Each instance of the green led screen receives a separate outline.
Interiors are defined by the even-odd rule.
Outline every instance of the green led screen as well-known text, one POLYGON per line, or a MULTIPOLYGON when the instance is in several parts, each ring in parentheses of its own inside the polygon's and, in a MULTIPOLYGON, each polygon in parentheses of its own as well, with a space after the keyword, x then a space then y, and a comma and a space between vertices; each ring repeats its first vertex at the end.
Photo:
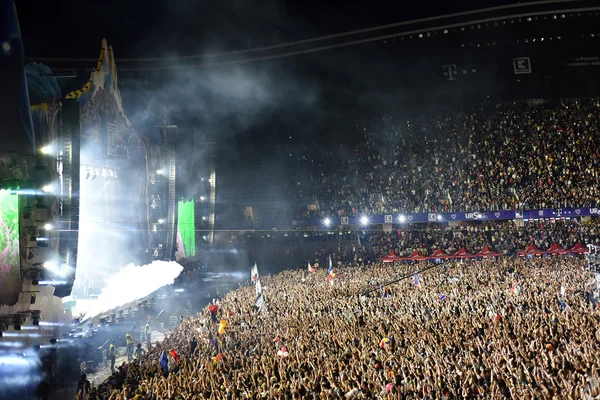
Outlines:
POLYGON ((17 195, 11 194, 9 190, 0 189, 0 282, 3 286, 0 289, 0 304, 14 304, 18 299, 18 295, 21 289, 20 280, 19 232, 19 200, 17 195))
POLYGON ((185 253, 180 255, 183 257, 190 257, 195 256, 196 245, 195 244, 195 203, 192 201, 178 201, 178 234, 181 238, 181 244, 185 253))

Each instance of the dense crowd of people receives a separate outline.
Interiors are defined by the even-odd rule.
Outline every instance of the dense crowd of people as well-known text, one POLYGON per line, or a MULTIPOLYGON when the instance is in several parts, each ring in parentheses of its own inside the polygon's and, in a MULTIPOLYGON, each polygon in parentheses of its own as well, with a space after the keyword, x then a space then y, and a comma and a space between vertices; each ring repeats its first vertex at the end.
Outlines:
POLYGON ((527 106, 515 103, 501 104, 491 109, 485 107, 460 111, 455 109, 410 119, 386 117, 362 121, 349 130, 361 143, 351 149, 344 141, 335 146, 320 146, 291 154, 290 170, 299 201, 296 216, 300 218, 323 216, 422 212, 470 211, 598 206, 598 185, 600 181, 600 159, 598 150, 600 102, 595 98, 582 101, 564 101, 558 105, 527 106))
POLYGON ((447 399, 470 398, 571 399, 592 398, 599 395, 600 312, 595 306, 593 275, 584 269, 584 260, 574 257, 526 259, 510 258, 465 262, 452 261, 413 276, 415 265, 361 265, 351 268, 336 268, 331 281, 326 270, 298 270, 260 277, 266 300, 265 308, 258 312, 255 306, 255 287, 248 285, 228 294, 204 312, 186 319, 140 359, 124 365, 105 382, 91 389, 90 399, 326 399, 447 399), (411 278, 386 285, 405 273, 411 278))
POLYGON ((392 248, 398 255, 408 256, 415 250, 419 250, 423 254, 430 255, 439 248, 451 254, 464 247, 469 253, 476 253, 486 246, 506 255, 513 255, 519 250, 525 250, 531 243, 541 250, 546 250, 556 243, 567 249, 571 248, 578 243, 600 245, 600 220, 594 219, 587 223, 583 223, 573 220, 566 220, 531 222, 518 225, 513 221, 506 221, 482 224, 466 224, 455 227, 436 224, 424 225, 414 224, 389 233, 375 232, 365 235, 366 241, 364 239, 367 254, 379 257, 386 255, 392 248))

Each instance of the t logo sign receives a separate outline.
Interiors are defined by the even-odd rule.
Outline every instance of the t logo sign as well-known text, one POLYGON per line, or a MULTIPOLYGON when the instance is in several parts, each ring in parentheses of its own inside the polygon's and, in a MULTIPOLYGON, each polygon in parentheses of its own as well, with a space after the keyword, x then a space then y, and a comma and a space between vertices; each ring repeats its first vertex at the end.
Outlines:
POLYGON ((447 80, 456 80, 457 73, 457 69, 456 64, 449 64, 447 65, 443 65, 444 74, 447 78, 447 80))
POLYGON ((531 67, 530 58, 528 57, 516 57, 518 58, 513 58, 513 63, 514 73, 517 74, 529 74, 532 72, 531 67))

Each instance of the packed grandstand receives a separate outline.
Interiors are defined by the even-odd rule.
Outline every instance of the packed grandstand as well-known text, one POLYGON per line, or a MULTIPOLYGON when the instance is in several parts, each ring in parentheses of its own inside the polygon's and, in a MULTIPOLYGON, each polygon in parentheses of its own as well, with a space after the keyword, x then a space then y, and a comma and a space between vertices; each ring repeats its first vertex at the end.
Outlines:
MULTIPOLYGON (((493 398, 546 399, 596 398, 600 395, 599 374, 600 331, 596 283, 583 256, 589 244, 600 244, 598 217, 560 217, 521 221, 481 221, 452 224, 395 224, 385 232, 378 226, 359 232, 346 232, 333 250, 326 236, 310 231, 301 237, 318 245, 310 260, 322 264, 260 277, 265 304, 256 309, 256 292, 252 282, 222 297, 196 315, 185 319, 137 360, 123 365, 107 380, 91 390, 90 399, 423 399, 493 398)), ((317 217, 366 214, 576 207, 597 207, 599 102, 592 99, 531 107, 510 103, 489 109, 475 108, 462 112, 448 112, 407 121, 385 117, 355 127, 364 137, 357 148, 315 148, 310 180, 298 193, 298 215, 317 217)), ((280 242, 293 246, 298 237, 284 235, 280 242)), ((231 244, 243 248, 243 241, 231 244)))
POLYGON ((598 99, 563 101, 532 106, 523 102, 449 109, 408 117, 386 115, 356 122, 340 142, 327 146, 316 146, 305 152, 294 152, 291 171, 299 202, 296 212, 296 218, 331 216, 430 212, 475 211, 598 206, 599 161, 598 142, 600 103, 598 99), (349 148, 344 141, 348 137, 355 137, 358 144, 349 148))

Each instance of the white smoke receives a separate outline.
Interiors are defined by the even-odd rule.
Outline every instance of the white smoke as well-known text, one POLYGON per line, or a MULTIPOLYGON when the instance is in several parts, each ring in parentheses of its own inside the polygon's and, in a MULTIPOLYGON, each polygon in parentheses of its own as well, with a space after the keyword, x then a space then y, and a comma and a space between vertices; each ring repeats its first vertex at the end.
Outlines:
POLYGON ((86 313, 85 318, 86 320, 93 317, 127 303, 132 302, 147 296, 164 286, 173 284, 174 280, 179 276, 183 269, 181 265, 173 261, 168 262, 164 261, 153 261, 152 263, 141 267, 129 264, 119 272, 108 279, 106 287, 103 289, 98 299, 86 313))

